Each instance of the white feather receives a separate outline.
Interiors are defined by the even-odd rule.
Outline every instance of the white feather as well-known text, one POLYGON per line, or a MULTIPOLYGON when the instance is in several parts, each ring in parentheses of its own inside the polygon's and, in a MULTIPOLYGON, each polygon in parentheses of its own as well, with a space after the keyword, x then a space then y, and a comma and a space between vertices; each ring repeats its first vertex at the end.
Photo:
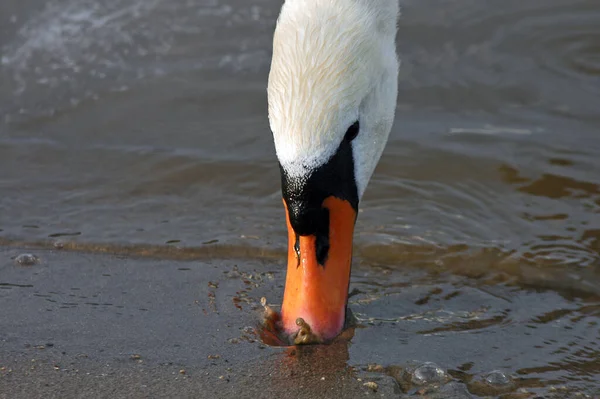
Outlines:
POLYGON ((268 86, 269 119, 278 158, 283 167, 291 176, 302 177, 329 160, 339 146, 349 126, 359 119, 361 132, 352 143, 358 192, 361 197, 385 146, 393 122, 397 95, 398 62, 395 47, 396 26, 399 9, 398 0, 287 0, 283 6, 278 20, 273 43, 273 55, 268 86))

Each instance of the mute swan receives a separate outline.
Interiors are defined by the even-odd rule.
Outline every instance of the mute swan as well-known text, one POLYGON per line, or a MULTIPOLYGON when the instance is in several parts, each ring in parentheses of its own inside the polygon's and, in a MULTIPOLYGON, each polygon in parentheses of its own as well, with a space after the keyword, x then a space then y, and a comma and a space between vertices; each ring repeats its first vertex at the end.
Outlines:
POLYGON ((274 34, 272 63, 268 80, 268 114, 281 173, 282 193, 288 228, 288 263, 281 317, 281 328, 299 343, 326 342, 336 337, 344 327, 351 266, 353 233, 360 200, 387 141, 393 123, 397 96, 398 63, 395 42, 399 9, 398 0, 286 0, 282 7, 274 34), (307 333, 302 329, 308 325, 311 331, 308 340, 297 336, 307 333))

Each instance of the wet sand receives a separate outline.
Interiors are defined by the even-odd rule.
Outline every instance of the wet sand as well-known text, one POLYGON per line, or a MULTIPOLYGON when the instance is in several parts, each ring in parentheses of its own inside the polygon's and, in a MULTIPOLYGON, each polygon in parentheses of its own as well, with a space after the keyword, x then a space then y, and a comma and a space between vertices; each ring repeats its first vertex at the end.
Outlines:
POLYGON ((407 268, 400 276, 391 276, 387 269, 354 268, 351 304, 359 322, 350 339, 327 345, 300 347, 270 347, 259 341, 255 330, 262 316, 261 297, 266 296, 275 304, 279 303, 285 276, 277 264, 267 258, 226 259, 208 258, 200 252, 184 259, 90 253, 71 249, 27 248, 10 245, 2 248, 0 297, 2 308, 0 395, 7 398, 54 397, 242 397, 359 397, 376 395, 368 383, 377 383, 377 396, 394 397, 417 394, 427 397, 471 398, 468 389, 480 394, 537 392, 557 398, 587 393, 594 384, 583 376, 597 373, 596 359, 570 366, 563 342, 593 350, 597 346, 595 318, 599 310, 594 294, 580 292, 586 299, 566 300, 562 313, 549 311, 559 300, 551 290, 533 295, 525 288, 510 287, 515 279, 499 273, 474 276, 463 285, 464 276, 437 278, 434 272, 407 268), (415 385, 415 369, 431 360, 442 370, 443 379, 415 385), (515 371, 503 374, 508 380, 497 386, 480 382, 498 367, 515 371), (559 361, 564 355, 566 361, 552 371, 534 368, 538 360, 553 356, 559 361), (533 320, 519 320, 520 302, 539 317, 533 320), (577 374, 580 382, 560 391, 562 377, 577 374), (29 265, 18 264, 18 255, 35 254, 36 263, 29 265), (377 313, 392 306, 396 319, 385 319, 377 313), (497 285, 501 279, 508 286, 497 285))
MULTIPOLYGON (((303 397, 308 398, 368 395, 369 391, 346 363, 349 357, 347 342, 327 346, 300 348, 269 348, 256 339, 255 328, 261 319, 262 308, 257 305, 261 295, 270 294, 281 287, 281 275, 276 279, 266 262, 225 260, 195 261, 162 260, 37 249, 34 253, 40 260, 35 265, 21 266, 6 260, 0 269, 3 277, 0 294, 3 306, 0 315, 4 328, 0 336, 2 344, 0 367, 0 398, 65 397, 105 397, 116 398, 157 397, 303 397)), ((10 259, 14 254, 31 253, 17 248, 2 249, 2 259, 10 259)))
MULTIPOLYGON (((233 260, 196 261, 171 261, 58 251, 38 251, 40 262, 32 266, 18 266, 12 261, 2 261, 0 290, 2 330, 0 334, 0 398, 67 397, 109 397, 114 398, 143 397, 302 397, 308 398, 363 395, 366 390, 346 365, 348 354, 338 347, 300 350, 294 356, 289 349, 267 347, 258 342, 253 330, 260 320, 261 308, 256 306, 256 296, 265 295, 277 285, 264 262, 245 262, 239 268, 233 260), (311 368, 302 367, 309 356, 311 368), (222 292, 241 292, 234 296, 222 292)), ((3 260, 22 251, 12 247, 1 251, 3 260)))

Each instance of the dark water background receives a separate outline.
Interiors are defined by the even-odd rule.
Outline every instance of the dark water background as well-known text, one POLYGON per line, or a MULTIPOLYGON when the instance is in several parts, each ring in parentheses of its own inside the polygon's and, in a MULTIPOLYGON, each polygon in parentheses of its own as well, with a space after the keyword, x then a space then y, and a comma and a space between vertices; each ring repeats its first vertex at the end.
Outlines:
MULTIPOLYGON (((396 120, 387 148, 365 195, 357 227, 353 288, 360 290, 350 304, 364 328, 356 330, 345 365, 363 371, 368 363, 383 364, 388 376, 413 362, 434 361, 479 395, 484 395, 471 382, 499 369, 517 381, 509 391, 517 395, 519 387, 551 395, 551 386, 592 395, 600 391, 600 4, 594 0, 497 1, 465 0, 405 0, 398 35, 398 49, 402 62, 396 120)), ((7 247, 49 247, 59 239, 67 248, 180 261, 187 259, 240 259, 275 277, 258 283, 274 304, 281 300, 286 233, 279 189, 279 174, 266 115, 266 81, 270 59, 270 40, 281 1, 165 0, 7 0, 0 2, 0 242, 7 247)), ((215 292, 224 297, 233 318, 238 288, 222 286, 215 292)), ((15 268, 8 249, 0 283, 13 284, 20 278, 9 271, 15 268)), ((0 299, 18 295, 6 285, 0 299)), ((246 302, 256 305, 260 295, 250 295, 246 302)), ((38 294, 47 289, 42 282, 34 287, 38 294)), ((409 392, 395 379, 399 392, 409 392)), ((244 318, 255 317, 244 307, 244 318)))

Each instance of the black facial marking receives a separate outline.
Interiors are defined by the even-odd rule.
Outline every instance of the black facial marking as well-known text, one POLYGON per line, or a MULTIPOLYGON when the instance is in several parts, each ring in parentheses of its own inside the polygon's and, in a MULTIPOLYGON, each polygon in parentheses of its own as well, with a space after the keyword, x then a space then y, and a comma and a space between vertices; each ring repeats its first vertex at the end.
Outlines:
MULTIPOLYGON (((280 164, 282 184, 282 193, 288 209, 290 223, 296 234, 301 236, 316 235, 316 252, 318 264, 325 265, 329 250, 329 210, 321 206, 325 199, 331 196, 348 201, 357 213, 358 211, 358 192, 354 172, 354 163, 351 142, 347 140, 343 140, 335 154, 331 157, 327 163, 312 171, 308 171, 306 176, 298 177, 290 177, 280 164)), ((295 248, 298 255, 300 248, 295 248)))
POLYGON ((354 124, 349 127, 345 135, 344 140, 349 142, 355 139, 359 133, 360 129, 360 125, 358 120, 354 124))
MULTIPOLYGON (((320 265, 324 265, 327 259, 330 247, 329 240, 329 224, 328 222, 326 231, 322 231, 322 234, 317 234, 315 243, 316 249, 316 257, 320 265)), ((329 222, 329 210, 325 208, 326 218, 329 222)))
POLYGON ((299 236, 300 235, 296 234, 295 239, 294 249, 296 254, 297 260, 297 266, 301 265, 300 264, 300 255, 299 236))

